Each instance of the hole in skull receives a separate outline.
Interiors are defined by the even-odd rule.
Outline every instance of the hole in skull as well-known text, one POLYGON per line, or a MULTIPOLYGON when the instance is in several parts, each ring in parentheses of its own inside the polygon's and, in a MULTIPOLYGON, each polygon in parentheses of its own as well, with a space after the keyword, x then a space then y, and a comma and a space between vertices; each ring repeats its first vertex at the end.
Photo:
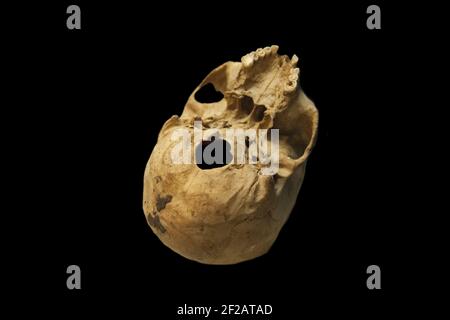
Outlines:
POLYGON ((253 115, 253 119, 258 122, 262 121, 264 117, 264 112, 265 114, 266 108, 263 106, 256 106, 253 115))
POLYGON ((220 138, 212 136, 210 141, 204 141, 196 147, 195 153, 195 157, 196 163, 199 168, 203 170, 212 169, 222 167, 232 162, 231 145, 226 141, 220 138))
POLYGON ((248 96, 243 96, 241 100, 240 101, 241 110, 247 115, 249 115, 253 109, 254 103, 252 98, 248 96))
POLYGON ((221 92, 216 91, 216 90, 213 84, 209 83, 207 83, 207 84, 200 88, 195 94, 195 100, 196 100, 201 103, 213 103, 218 102, 222 100, 224 96, 221 92))

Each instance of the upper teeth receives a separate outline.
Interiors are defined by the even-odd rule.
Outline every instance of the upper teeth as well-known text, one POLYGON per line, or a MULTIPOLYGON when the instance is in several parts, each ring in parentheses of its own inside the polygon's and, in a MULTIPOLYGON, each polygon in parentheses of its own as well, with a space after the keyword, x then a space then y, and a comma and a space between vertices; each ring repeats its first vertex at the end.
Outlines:
POLYGON ((294 54, 292 58, 291 59, 291 64, 292 66, 296 66, 299 59, 298 58, 295 54, 294 54))
POLYGON ((272 54, 276 54, 279 48, 277 45, 272 45, 270 48, 272 54))
POLYGON ((254 56, 253 52, 251 53, 246 55, 241 58, 241 62, 243 63, 244 67, 251 67, 253 65, 254 61, 254 56))

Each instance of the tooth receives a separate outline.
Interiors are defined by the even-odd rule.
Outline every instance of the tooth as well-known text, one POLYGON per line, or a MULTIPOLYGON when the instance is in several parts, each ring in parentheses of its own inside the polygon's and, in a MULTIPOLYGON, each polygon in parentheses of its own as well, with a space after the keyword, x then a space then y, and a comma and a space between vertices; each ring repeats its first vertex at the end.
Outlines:
POLYGON ((300 72, 299 68, 294 68, 290 70, 288 79, 291 81, 297 81, 299 76, 299 70, 300 72))
POLYGON ((297 85, 297 81, 291 81, 293 82, 289 85, 288 85, 284 88, 284 92, 286 93, 290 93, 294 91, 297 85))
POLYGON ((271 53, 271 48, 269 47, 265 47, 264 50, 265 56, 267 56, 271 55, 272 51, 271 53))
POLYGON ((294 54, 291 59, 291 65, 296 66, 298 61, 298 57, 294 54))
POLYGON ((255 52, 254 50, 251 54, 253 55, 253 58, 255 62, 259 60, 260 57, 259 56, 257 53, 257 51, 255 52))
POLYGON ((272 54, 276 54, 278 52, 279 46, 275 45, 273 45, 270 47, 272 54))
POLYGON ((293 74, 289 75, 288 79, 291 81, 297 81, 298 79, 298 75, 296 74, 293 74))
POLYGON ((260 57, 258 58, 263 58, 265 55, 265 53, 263 49, 261 48, 260 48, 256 50, 256 55, 260 57))
POLYGON ((241 61, 244 67, 248 68, 252 66, 254 61, 253 60, 253 56, 252 54, 248 54, 246 55, 241 58, 241 61))

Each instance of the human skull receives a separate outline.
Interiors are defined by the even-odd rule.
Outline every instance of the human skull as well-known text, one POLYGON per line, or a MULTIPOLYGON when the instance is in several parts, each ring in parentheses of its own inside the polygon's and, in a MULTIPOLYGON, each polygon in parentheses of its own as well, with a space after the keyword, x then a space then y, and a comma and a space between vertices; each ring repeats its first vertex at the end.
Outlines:
MULTIPOLYGON (((212 71, 191 94, 180 117, 174 115, 163 125, 145 170, 143 206, 147 221, 153 231, 165 245, 186 258, 208 264, 233 264, 252 259, 266 253, 274 242, 293 209, 304 177, 306 162, 316 140, 318 124, 318 112, 313 103, 304 93, 298 84, 299 70, 297 66, 298 58, 294 55, 290 60, 287 56, 277 54, 278 46, 270 46, 250 53, 242 57, 241 62, 227 62, 212 71), (278 171, 273 174, 261 174, 266 165, 262 163, 227 163, 220 167, 202 168, 196 162, 194 152, 189 154, 190 163, 173 163, 173 150, 179 141, 173 138, 175 130, 183 129, 193 133, 195 121, 200 120, 204 128, 216 131, 220 137, 225 137, 225 129, 279 129, 278 158, 278 171), (201 103, 196 100, 196 93, 209 83, 224 96, 219 102, 201 103)), ((195 151, 198 146, 195 140, 189 140, 195 151)), ((230 141, 231 148, 234 152, 235 143, 230 141)))

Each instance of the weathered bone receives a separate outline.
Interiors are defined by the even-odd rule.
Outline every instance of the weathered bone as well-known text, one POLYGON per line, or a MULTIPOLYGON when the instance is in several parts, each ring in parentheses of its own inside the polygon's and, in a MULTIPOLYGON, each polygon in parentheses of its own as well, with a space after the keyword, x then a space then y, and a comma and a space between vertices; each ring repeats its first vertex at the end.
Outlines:
MULTIPOLYGON (((306 96, 298 85, 300 69, 296 67, 299 58, 295 55, 291 58, 278 55, 278 46, 261 48, 242 57, 241 62, 228 62, 213 70, 191 94, 180 117, 174 115, 164 124, 147 165, 144 178, 144 211, 149 225, 162 242, 184 257, 207 264, 231 264, 255 258, 268 251, 291 213, 304 177, 306 162, 316 140, 318 124, 318 113, 313 103, 306 96), (174 164, 171 160, 171 152, 177 142, 171 139, 172 133, 179 129, 185 129, 192 133, 194 120, 202 120, 204 127, 216 129, 224 138, 226 129, 279 129, 279 171, 273 176, 260 174, 265 164, 258 163, 240 164, 232 163, 213 169, 201 169, 196 163, 192 152, 192 164, 174 164), (225 96, 221 101, 204 104, 195 100, 195 93, 209 82, 225 96)), ((193 145, 192 150, 199 146, 193 145)))

